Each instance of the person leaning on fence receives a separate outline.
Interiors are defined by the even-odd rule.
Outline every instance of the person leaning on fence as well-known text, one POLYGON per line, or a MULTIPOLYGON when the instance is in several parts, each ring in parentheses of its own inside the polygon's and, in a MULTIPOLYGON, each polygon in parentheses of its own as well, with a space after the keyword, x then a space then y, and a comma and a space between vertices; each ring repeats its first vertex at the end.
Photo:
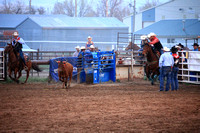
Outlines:
POLYGON ((85 46, 81 46, 80 50, 81 50, 78 55, 79 58, 81 54, 82 56, 81 55, 81 59, 84 54, 86 49, 85 50, 85 46))
POLYGON ((12 44, 13 46, 15 51, 14 51, 18 59, 17 53, 19 53, 19 57, 20 57, 23 63, 24 67, 25 70, 29 69, 28 68, 25 61, 23 52, 22 51, 23 46, 21 46, 25 43, 23 39, 19 37, 18 38, 19 34, 16 32, 13 33, 14 39, 12 40, 12 44))
POLYGON ((171 48, 173 59, 174 57, 174 65, 172 69, 171 76, 171 89, 172 91, 177 90, 178 90, 179 86, 178 82, 178 78, 179 64, 179 55, 177 54, 178 48, 177 50, 177 46, 175 46, 171 48))
POLYGON ((163 91, 164 89, 164 81, 165 77, 167 77, 167 81, 165 91, 168 91, 170 87, 171 81, 171 74, 172 68, 174 64, 174 60, 173 57, 170 52, 170 49, 166 47, 165 46, 163 50, 164 52, 161 56, 159 60, 160 74, 160 91, 163 91))
POLYGON ((162 44, 161 43, 158 38, 157 38, 155 33, 152 33, 148 34, 148 37, 150 41, 149 44, 152 48, 155 54, 157 50, 158 52, 159 50, 160 55, 163 54, 162 48, 163 48, 162 44))
POLYGON ((199 45, 196 43, 195 43, 192 45, 194 49, 192 50, 195 51, 200 51, 198 49, 199 45))
POLYGON ((78 57, 80 51, 80 47, 78 46, 75 47, 76 51, 73 53, 73 57, 78 57))
POLYGON ((85 47, 87 51, 88 50, 89 50, 91 45, 95 46, 94 45, 94 44, 92 40, 92 37, 90 36, 88 36, 87 40, 88 38, 88 40, 85 47))

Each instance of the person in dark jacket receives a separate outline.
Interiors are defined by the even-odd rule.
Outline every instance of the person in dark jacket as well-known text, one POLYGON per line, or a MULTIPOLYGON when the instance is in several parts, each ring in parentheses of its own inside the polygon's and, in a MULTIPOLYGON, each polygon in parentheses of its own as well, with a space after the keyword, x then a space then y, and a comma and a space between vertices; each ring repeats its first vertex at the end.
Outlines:
POLYGON ((179 63, 180 59, 179 61, 180 58, 178 54, 177 53, 178 50, 174 45, 171 49, 172 55, 174 59, 174 66, 172 67, 171 78, 171 89, 172 91, 177 90, 178 90, 179 86, 178 81, 178 76, 177 78, 178 74, 179 68, 179 63))
POLYGON ((19 34, 16 32, 13 33, 14 39, 12 40, 12 44, 14 48, 15 52, 19 53, 19 55, 23 63, 25 71, 26 70, 28 69, 28 68, 25 61, 23 52, 22 51, 23 46, 21 46, 25 43, 23 39, 19 37, 18 38, 19 34))
POLYGON ((154 52, 159 51, 160 55, 163 54, 162 48, 163 48, 162 44, 161 43, 158 38, 157 38, 155 33, 152 33, 148 34, 148 37, 150 41, 149 44, 150 45, 152 46, 154 52))

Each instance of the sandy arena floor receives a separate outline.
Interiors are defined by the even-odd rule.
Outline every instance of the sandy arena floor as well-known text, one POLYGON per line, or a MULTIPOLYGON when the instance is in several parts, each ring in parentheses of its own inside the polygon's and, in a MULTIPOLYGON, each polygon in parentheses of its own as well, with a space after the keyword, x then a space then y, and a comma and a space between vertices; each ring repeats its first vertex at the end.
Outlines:
POLYGON ((60 88, 62 87, 61 83, 57 84, 38 83, 18 84, 13 83, 7 84, 2 84, 0 81, 0 132, 91 132, 169 132, 200 132, 200 86, 183 84, 180 85, 180 90, 172 92, 173 91, 165 92, 158 92, 159 88, 158 84, 151 86, 149 82, 140 79, 136 79, 131 82, 123 81, 119 83, 110 83, 94 85, 80 84, 75 84, 73 83, 71 88, 67 90, 60 88))

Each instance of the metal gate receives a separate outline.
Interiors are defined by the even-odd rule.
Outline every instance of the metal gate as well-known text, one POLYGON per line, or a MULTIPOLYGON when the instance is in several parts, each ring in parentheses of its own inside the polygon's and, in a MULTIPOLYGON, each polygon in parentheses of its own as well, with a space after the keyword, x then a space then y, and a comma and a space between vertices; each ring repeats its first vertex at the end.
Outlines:
POLYGON ((200 68, 199 70, 200 64, 200 52, 198 51, 180 51, 181 55, 185 55, 181 57, 180 56, 181 60, 179 68, 179 72, 178 76, 179 82, 182 82, 196 84, 200 84, 200 68))
POLYGON ((6 57, 5 59, 4 49, 1 49, 0 47, 0 80, 6 80, 6 70, 5 72, 6 68, 5 61, 6 57))
POLYGON ((133 42, 133 33, 126 33, 118 32, 117 39, 117 51, 124 51, 125 49, 129 44, 129 42, 133 42))

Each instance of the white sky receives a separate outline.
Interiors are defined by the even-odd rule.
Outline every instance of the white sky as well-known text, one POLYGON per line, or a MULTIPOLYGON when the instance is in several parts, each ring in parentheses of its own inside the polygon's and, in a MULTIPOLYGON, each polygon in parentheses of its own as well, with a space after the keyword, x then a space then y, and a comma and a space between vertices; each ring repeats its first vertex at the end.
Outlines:
MULTIPOLYGON (((31 0, 33 6, 39 6, 37 7, 41 6, 45 7, 47 9, 52 10, 53 8, 55 3, 58 2, 62 2, 66 0, 31 0)), ((138 8, 140 7, 147 1, 145 0, 136 0, 136 9, 140 9, 138 8)), ((128 4, 132 2, 132 4, 134 0, 122 0, 125 2, 122 4, 126 5, 130 5, 128 4)), ((94 3, 98 1, 99 0, 87 0, 89 4, 90 3, 94 3)), ((24 3, 28 5, 30 0, 21 0, 19 1, 24 1, 24 3)), ((165 3, 166 2, 171 0, 158 0, 162 3, 165 3)), ((7 0, 7 2, 14 2, 18 0, 16 0, 7 0)), ((5 0, 0 0, 0 5, 3 1, 5 0)))

